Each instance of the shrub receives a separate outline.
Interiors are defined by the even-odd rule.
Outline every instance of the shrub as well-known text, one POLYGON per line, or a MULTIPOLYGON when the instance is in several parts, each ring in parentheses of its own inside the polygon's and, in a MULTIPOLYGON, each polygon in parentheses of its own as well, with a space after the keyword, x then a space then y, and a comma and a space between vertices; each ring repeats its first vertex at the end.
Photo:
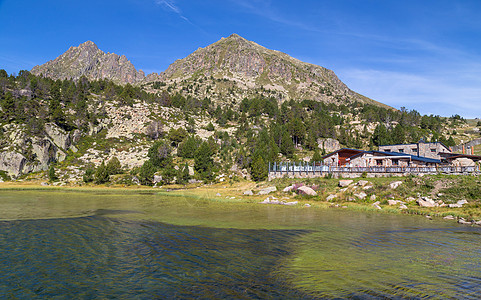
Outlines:
POLYGON ((109 175, 114 175, 123 173, 122 172, 122 168, 119 160, 114 156, 108 162, 106 166, 107 171, 109 175))
POLYGON ((155 171, 156 173, 156 168, 150 160, 146 160, 142 166, 139 171, 138 178, 141 184, 146 185, 152 185, 153 183, 153 178, 155 171))
POLYGON ((48 176, 50 181, 55 182, 53 181, 58 181, 58 178, 56 174, 55 169, 53 165, 51 165, 48 172, 48 176))
POLYGON ((94 177, 95 169, 90 166, 85 170, 85 172, 83 176, 83 181, 86 183, 92 182, 94 181, 94 177))
POLYGON ((97 184, 101 184, 105 183, 109 181, 109 174, 107 170, 107 168, 103 160, 102 162, 97 169, 95 173, 95 183, 97 184))

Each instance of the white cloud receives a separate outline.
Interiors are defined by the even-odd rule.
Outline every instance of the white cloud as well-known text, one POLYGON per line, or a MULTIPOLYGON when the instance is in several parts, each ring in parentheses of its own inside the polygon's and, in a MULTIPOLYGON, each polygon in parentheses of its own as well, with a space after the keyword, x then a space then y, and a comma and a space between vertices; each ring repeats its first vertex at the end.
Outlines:
POLYGON ((190 20, 183 15, 181 10, 180 9, 175 3, 174 1, 170 0, 155 0, 155 2, 157 5, 161 5, 163 7, 167 10, 175 13, 181 18, 190 23, 190 20))

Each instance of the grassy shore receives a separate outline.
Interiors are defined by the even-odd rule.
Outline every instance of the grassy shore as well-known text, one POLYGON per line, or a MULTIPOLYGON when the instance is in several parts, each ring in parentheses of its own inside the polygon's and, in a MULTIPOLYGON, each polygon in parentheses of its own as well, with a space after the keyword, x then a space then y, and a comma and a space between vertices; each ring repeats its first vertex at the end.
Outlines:
POLYGON ((42 185, 42 181, 6 182, 0 183, 0 190, 35 190, 87 192, 105 192, 119 194, 154 193, 196 198, 223 203, 260 203, 268 197, 281 202, 288 202, 297 201, 297 206, 304 206, 308 205, 312 208, 327 208, 344 209, 356 211, 377 211, 381 213, 412 214, 440 218, 450 215, 456 218, 463 218, 470 221, 481 221, 481 179, 474 176, 460 176, 432 175, 417 178, 413 176, 403 177, 357 178, 347 187, 339 187, 339 179, 330 178, 294 179, 287 178, 279 179, 268 182, 255 183, 250 181, 230 181, 206 185, 198 184, 184 186, 180 185, 172 185, 160 187, 109 185, 58 186, 50 185, 42 185), (281 192, 284 188, 293 184, 312 186, 317 192, 317 196, 308 196, 290 192, 281 192), (420 207, 415 200, 421 197, 427 197, 446 204, 446 206, 430 207, 420 207), (265 195, 258 195, 259 191, 268 186, 275 186, 278 191, 265 195), (448 204, 455 203, 459 200, 467 200, 469 203, 460 208, 448 208, 448 204), (407 208, 401 208, 397 205, 389 205, 387 200, 399 200, 404 202, 407 208), (402 181, 401 185, 396 188, 390 188, 390 184, 395 181, 402 181), (254 191, 252 196, 244 195, 244 191, 254 191), (367 181, 364 186, 358 184, 360 180, 367 181), (359 197, 361 193, 365 194, 364 198, 359 197), (377 208, 374 203, 378 204, 382 209, 377 208))

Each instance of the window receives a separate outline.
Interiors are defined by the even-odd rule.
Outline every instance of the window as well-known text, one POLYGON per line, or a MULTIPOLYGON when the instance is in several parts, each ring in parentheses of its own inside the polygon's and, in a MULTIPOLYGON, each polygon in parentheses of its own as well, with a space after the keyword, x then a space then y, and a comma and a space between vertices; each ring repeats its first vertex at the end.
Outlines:
POLYGON ((398 166, 399 164, 399 160, 397 159, 393 159, 392 162, 393 167, 394 166, 398 166))
POLYGON ((417 152, 417 148, 412 148, 412 150, 411 148, 412 152, 417 152))
POLYGON ((378 166, 382 166, 383 164, 383 160, 381 159, 377 159, 376 162, 377 167, 378 166))
POLYGON ((404 149, 398 149, 399 154, 400 153, 404 153, 404 149))
POLYGON ((432 153, 435 153, 436 151, 436 149, 430 149, 432 153))
POLYGON ((391 152, 391 149, 386 149, 383 151, 387 152, 391 152))

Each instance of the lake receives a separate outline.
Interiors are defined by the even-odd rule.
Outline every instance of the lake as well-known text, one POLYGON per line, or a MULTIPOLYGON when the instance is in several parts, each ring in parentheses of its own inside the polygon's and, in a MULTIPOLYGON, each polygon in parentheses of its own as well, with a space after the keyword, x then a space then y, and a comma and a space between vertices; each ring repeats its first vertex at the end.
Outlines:
POLYGON ((478 299, 481 292, 481 229, 415 216, 346 211, 342 209, 325 209, 278 206, 230 202, 224 203, 179 195, 126 192, 6 191, 0 191, 0 298, 39 299, 52 298, 111 299, 170 299, 241 299, 408 298, 447 298, 478 299))

